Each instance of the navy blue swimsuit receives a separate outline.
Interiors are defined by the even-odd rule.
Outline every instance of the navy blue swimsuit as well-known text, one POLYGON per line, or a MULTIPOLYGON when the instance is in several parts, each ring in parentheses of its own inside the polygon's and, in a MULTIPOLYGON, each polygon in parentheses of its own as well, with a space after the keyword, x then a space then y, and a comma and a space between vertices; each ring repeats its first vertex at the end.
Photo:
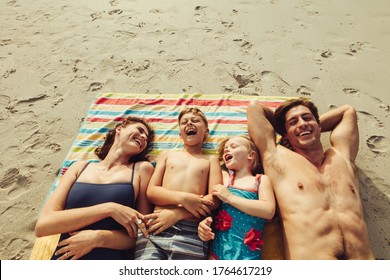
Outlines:
MULTIPOLYGON (((120 183, 98 184, 79 182, 75 182, 70 191, 67 200, 65 209, 69 209, 86 207, 108 202, 114 202, 135 209, 135 202, 133 181, 134 175, 134 162, 132 170, 131 182, 120 183)), ((129 259, 129 251, 104 248, 96 248, 79 259, 86 260, 112 260, 129 259)), ((81 230, 124 230, 124 227, 110 217, 80 229, 81 230)), ((60 237, 60 241, 71 236, 67 233, 63 233, 60 237)), ((59 258, 62 255, 56 256, 53 253, 52 260, 59 258)), ((80 173, 81 174, 83 172, 89 163, 88 162, 80 173)), ((57 246, 56 251, 61 247, 57 246)))

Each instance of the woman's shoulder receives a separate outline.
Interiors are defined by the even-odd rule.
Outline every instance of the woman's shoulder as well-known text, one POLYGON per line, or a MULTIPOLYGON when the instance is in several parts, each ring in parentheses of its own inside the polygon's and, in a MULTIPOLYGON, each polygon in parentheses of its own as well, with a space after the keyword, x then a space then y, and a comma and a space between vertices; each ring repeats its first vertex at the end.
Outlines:
POLYGON ((140 170, 141 171, 153 171, 154 169, 153 164, 148 161, 141 161, 134 163, 135 164, 135 168, 140 170))

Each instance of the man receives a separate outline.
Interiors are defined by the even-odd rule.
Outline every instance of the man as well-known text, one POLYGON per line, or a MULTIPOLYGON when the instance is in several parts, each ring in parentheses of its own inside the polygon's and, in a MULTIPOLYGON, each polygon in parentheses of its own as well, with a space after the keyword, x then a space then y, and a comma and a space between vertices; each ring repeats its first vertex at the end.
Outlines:
POLYGON ((359 181, 356 167, 354 163, 357 155, 359 144, 359 137, 356 112, 354 108, 347 105, 331 110, 319 117, 317 109, 313 103, 305 99, 301 98, 286 101, 274 112, 269 108, 259 103, 251 102, 247 109, 248 123, 248 131, 260 152, 265 173, 269 176, 272 181, 283 225, 284 247, 285 259, 373 259, 359 193, 359 181), (325 152, 320 139, 321 132, 331 131, 330 137, 331 147, 325 152), (275 130, 289 142, 290 149, 275 143, 275 130))

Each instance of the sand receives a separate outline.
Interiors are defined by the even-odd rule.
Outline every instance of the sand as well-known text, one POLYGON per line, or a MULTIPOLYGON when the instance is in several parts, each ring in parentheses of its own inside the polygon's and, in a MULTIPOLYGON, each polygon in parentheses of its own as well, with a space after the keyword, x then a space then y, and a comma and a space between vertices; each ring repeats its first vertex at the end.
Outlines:
POLYGON ((307 0, 185 1, 176 0, 158 1, 142 1, 42 0, 38 1, 13 0, 2 1, 0 12, 0 121, 1 140, 0 155, 0 259, 28 259, 35 240, 34 227, 41 207, 62 163, 97 92, 168 93, 221 93, 228 92, 252 95, 306 96, 311 98, 323 113, 333 106, 351 104, 357 109, 360 129, 360 151, 356 162, 360 173, 362 202, 372 245, 376 258, 390 259, 390 171, 389 155, 390 151, 390 66, 390 7, 387 0, 368 1, 364 0, 312 1, 307 0))

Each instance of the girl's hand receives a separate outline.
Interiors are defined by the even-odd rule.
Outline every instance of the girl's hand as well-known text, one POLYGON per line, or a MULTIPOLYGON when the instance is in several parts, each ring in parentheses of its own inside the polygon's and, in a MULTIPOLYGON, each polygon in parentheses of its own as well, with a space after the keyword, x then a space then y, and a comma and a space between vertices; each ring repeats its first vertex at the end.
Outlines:
POLYGON ((203 241, 207 241, 212 240, 215 238, 215 234, 212 231, 211 226, 212 220, 213 222, 212 217, 207 217, 199 223, 198 228, 198 237, 203 241))
POLYGON ((70 237, 59 242, 58 247, 62 247, 56 251, 54 255, 61 255, 57 260, 68 260, 66 259, 76 260, 87 254, 92 250, 97 247, 99 237, 96 231, 92 230, 82 230, 84 231, 70 232, 70 237))
POLYGON ((229 203, 229 200, 233 195, 228 189, 227 187, 219 184, 220 185, 216 185, 213 190, 212 193, 213 196, 217 196, 220 200, 224 202, 229 203))

